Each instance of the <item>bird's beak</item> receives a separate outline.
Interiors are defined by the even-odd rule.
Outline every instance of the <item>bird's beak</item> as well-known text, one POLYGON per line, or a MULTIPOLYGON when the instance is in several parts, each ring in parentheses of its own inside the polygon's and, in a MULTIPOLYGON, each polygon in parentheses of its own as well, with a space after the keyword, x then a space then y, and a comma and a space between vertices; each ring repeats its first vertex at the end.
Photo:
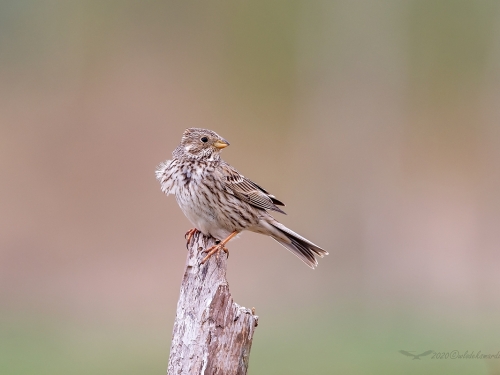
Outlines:
POLYGON ((219 149, 222 149, 228 146, 229 146, 229 142, 223 139, 218 139, 214 144, 215 147, 219 149))

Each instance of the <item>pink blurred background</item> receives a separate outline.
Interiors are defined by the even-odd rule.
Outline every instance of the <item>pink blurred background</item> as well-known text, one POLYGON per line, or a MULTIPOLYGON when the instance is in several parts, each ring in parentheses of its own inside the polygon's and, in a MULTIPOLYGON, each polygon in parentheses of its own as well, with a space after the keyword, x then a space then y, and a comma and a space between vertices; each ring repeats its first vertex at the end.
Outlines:
POLYGON ((496 353, 499 349, 500 285, 500 10, 496 1, 415 1, 229 2, 207 3, 144 1, 32 1, 0 2, 0 330, 0 372, 7 374, 48 373, 164 373, 179 288, 186 255, 184 233, 191 227, 172 197, 164 197, 154 176, 155 165, 169 158, 185 127, 205 127, 216 131, 232 144, 223 153, 224 159, 285 202, 288 215, 277 219, 331 252, 314 272, 269 238, 247 233, 230 244, 229 282, 235 301, 256 310, 262 321, 256 333, 249 374, 298 374, 313 369, 315 374, 414 373, 500 373, 499 361, 439 362, 428 359, 417 364, 399 354, 397 350, 479 350, 496 353))

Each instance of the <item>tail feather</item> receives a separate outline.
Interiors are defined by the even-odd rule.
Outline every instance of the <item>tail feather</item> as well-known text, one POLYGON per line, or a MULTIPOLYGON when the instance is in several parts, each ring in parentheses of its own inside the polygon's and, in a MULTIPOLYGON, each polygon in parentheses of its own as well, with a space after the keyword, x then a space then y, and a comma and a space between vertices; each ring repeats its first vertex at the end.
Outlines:
POLYGON ((318 264, 317 260, 314 255, 316 255, 322 258, 324 255, 328 255, 328 252, 301 236, 291 230, 278 222, 275 221, 269 224, 279 231, 279 235, 273 235, 272 237, 283 246, 286 248, 299 258, 310 267, 314 269, 318 264))

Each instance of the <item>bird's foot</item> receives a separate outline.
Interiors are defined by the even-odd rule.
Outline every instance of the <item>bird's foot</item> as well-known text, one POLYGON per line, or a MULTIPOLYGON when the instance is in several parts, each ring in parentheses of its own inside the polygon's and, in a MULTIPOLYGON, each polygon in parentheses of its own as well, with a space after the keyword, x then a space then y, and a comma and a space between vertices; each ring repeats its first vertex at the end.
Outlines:
POLYGON ((209 248, 205 250, 203 250, 203 253, 207 253, 207 254, 201 262, 201 264, 204 264, 213 254, 217 253, 221 250, 224 251, 229 257, 229 252, 227 248, 225 247, 225 243, 223 242, 219 242, 218 244, 214 245, 209 248))
POLYGON ((185 239, 187 240, 186 245, 187 248, 189 244, 192 237, 199 232, 201 232, 196 228, 191 228, 185 235, 185 239))
POLYGON ((203 252, 207 254, 203 260, 202 260, 201 264, 204 264, 214 253, 218 253, 221 249, 222 250, 229 256, 229 251, 225 247, 226 243, 239 233, 237 232, 239 231, 233 231, 228 237, 221 241, 220 240, 216 240, 216 245, 213 246, 203 251, 203 252))

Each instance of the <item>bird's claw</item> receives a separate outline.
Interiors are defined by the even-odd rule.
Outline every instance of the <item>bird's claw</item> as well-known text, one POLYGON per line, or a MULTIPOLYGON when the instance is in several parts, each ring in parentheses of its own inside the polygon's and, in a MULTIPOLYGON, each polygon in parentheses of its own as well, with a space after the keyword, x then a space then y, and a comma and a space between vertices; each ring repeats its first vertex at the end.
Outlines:
POLYGON ((221 250, 223 250, 227 255, 228 258, 229 256, 229 252, 227 248, 225 247, 223 243, 219 243, 219 244, 214 245, 209 248, 202 251, 203 253, 207 253, 207 254, 201 262, 201 264, 204 264, 213 254, 217 253, 221 250))
POLYGON ((194 235, 195 234, 199 232, 200 231, 196 228, 193 228, 188 231, 187 231, 185 235, 185 239, 187 240, 186 244, 186 248, 187 248, 189 244, 191 239, 194 235))

